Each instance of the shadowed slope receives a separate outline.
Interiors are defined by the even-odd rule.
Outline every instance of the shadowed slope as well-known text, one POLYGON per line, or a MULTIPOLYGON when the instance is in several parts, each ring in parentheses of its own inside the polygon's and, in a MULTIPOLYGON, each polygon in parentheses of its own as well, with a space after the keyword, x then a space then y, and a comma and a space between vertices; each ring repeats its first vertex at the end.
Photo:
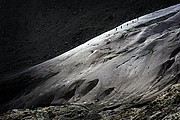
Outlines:
POLYGON ((121 24, 125 22, 138 17, 156 10, 170 6, 176 4, 180 2, 179 0, 162 0, 160 1, 154 0, 99 0, 35 0, 1 0, 0 3, 0 40, 0 52, 1 56, 0 61, 0 76, 6 75, 11 73, 13 74, 40 63, 57 56, 91 39, 96 36, 121 24))

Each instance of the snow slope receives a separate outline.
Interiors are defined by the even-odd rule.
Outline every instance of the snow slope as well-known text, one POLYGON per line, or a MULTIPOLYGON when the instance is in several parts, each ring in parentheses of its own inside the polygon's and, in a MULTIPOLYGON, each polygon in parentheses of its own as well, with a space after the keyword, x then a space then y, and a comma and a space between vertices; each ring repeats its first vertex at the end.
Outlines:
POLYGON ((14 108, 29 108, 29 107, 59 104, 70 102, 81 103, 93 103, 99 105, 101 109, 108 109, 114 107, 124 108, 136 104, 141 104, 151 100, 161 92, 167 89, 171 85, 178 82, 180 77, 179 67, 180 53, 179 55, 180 47, 180 4, 168 8, 160 10, 125 23, 73 49, 57 57, 35 66, 15 75, 3 77, 0 83, 0 99, 1 111, 14 108))

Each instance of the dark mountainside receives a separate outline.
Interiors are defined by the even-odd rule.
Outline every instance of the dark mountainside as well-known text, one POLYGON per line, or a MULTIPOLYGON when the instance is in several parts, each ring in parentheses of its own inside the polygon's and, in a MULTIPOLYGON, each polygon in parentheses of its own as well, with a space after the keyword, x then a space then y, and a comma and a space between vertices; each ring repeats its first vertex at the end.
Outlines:
POLYGON ((65 0, 33 0, 29 1, 23 0, 18 1, 8 0, 4 0, 0 2, 1 15, 0 13, 0 34, 1 38, 0 47, 1 56, 0 67, 0 120, 84 120, 180 120, 180 19, 180 4, 180 0, 175 1, 169 0, 163 1, 123 0, 104 1, 92 0, 65 0))
POLYGON ((109 0, 111 1, 103 0, 1 0, 0 3, 0 52, 1 56, 0 61, 0 77, 8 74, 18 72, 54 57, 63 53, 87 41, 92 38, 125 22, 132 19, 159 9, 167 7, 176 4, 180 2, 179 0, 163 0, 159 1, 155 0, 109 0))
POLYGON ((166 8, 127 22, 103 34, 92 39, 84 44, 57 57, 12 76, 6 76, 7 79, 0 80, 0 112, 10 110, 0 115, 0 120, 179 120, 180 118, 180 33, 180 4, 177 5, 166 8))

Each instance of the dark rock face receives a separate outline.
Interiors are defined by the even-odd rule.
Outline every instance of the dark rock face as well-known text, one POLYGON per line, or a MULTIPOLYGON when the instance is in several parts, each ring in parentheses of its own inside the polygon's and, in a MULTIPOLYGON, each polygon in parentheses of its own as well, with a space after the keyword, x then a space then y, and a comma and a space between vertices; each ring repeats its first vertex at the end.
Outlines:
POLYGON ((18 72, 36 64, 43 62, 47 60, 63 53, 81 44, 98 35, 123 23, 124 22, 159 9, 167 7, 176 4, 180 2, 179 0, 162 0, 164 1, 149 0, 143 1, 145 0, 109 0, 111 1, 103 0, 60 0, 17 0, 19 1, 11 0, 1 0, 0 3, 0 40, 0 52, 1 56, 0 61, 0 74, 2 77, 5 73, 8 74, 18 72))

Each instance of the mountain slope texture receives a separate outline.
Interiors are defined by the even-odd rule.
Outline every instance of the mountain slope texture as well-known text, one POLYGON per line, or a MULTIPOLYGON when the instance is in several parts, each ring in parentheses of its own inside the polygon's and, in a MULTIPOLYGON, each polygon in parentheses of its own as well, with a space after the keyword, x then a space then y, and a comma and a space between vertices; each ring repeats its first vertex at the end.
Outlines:
POLYGON ((160 9, 180 3, 180 0, 163 0, 159 1, 155 0, 92 0, 27 0, 1 0, 0 3, 0 52, 1 55, 0 60, 0 77, 8 74, 13 74, 53 58, 76 47, 85 42, 125 22, 160 9))
POLYGON ((11 109, 15 109, 2 115, 0 119, 35 119, 39 118, 44 119, 111 119, 109 120, 120 119, 158 119, 168 120, 180 119, 179 106, 180 96, 179 92, 180 66, 180 4, 179 4, 136 18, 100 35, 81 45, 61 55, 11 76, 5 76, 0 82, 0 111, 3 112, 11 109), (24 108, 24 110, 17 110, 17 108, 24 108))

